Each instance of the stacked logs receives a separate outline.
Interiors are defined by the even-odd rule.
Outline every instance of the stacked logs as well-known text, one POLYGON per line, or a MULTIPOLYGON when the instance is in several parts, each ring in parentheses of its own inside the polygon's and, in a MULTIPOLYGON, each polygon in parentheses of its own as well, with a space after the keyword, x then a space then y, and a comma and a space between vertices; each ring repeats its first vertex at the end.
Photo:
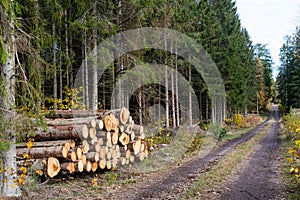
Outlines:
POLYGON ((55 111, 54 113, 47 115, 46 123, 47 127, 46 131, 41 128, 35 128, 34 142, 30 144, 26 143, 16 144, 18 158, 20 158, 17 165, 28 166, 32 165, 36 162, 45 162, 47 174, 51 178, 57 175, 60 171, 68 171, 69 173, 78 172, 94 172, 98 169, 109 169, 116 168, 120 165, 127 165, 136 161, 143 161, 148 155, 148 150, 146 142, 144 140, 145 136, 143 131, 143 127, 134 123, 128 109, 124 107, 123 108, 109 111, 79 111, 75 110, 71 111, 55 111))

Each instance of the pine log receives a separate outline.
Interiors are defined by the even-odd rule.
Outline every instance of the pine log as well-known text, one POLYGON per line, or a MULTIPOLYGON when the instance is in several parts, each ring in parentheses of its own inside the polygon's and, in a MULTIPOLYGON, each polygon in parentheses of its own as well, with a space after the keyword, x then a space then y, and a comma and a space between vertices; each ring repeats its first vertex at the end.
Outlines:
POLYGON ((102 159, 99 161, 99 165, 100 169, 105 169, 106 165, 106 159, 102 159))
POLYGON ((89 153, 88 152, 90 148, 89 146, 90 146, 87 140, 83 140, 82 143, 82 149, 81 147, 82 151, 83 154, 89 153))
POLYGON ((64 147, 68 150, 66 151, 70 151, 71 147, 71 143, 70 142, 66 142, 64 145, 64 147))
POLYGON ((49 157, 47 161, 47 173, 50 178, 52 178, 58 174, 61 168, 60 169, 60 164, 57 158, 53 157, 49 157))
POLYGON ((77 156, 75 151, 71 151, 69 152, 67 157, 69 157, 73 162, 77 160, 77 156))
POLYGON ((128 124, 125 124, 125 132, 128 134, 132 134, 130 133, 134 130, 132 130, 134 124, 132 123, 128 124))
POLYGON ((130 114, 129 110, 125 107, 121 107, 123 108, 112 110, 111 110, 105 113, 107 115, 112 113, 120 122, 120 123, 124 125, 125 124, 126 124, 129 118, 130 114))
POLYGON ((83 162, 84 161, 80 160, 76 163, 75 164, 75 169, 79 171, 79 172, 83 172, 84 168, 83 162))
POLYGON ((93 162, 98 162, 100 160, 100 156, 98 152, 88 152, 86 156, 86 159, 93 162))
POLYGON ((126 157, 122 157, 121 160, 121 164, 123 167, 126 163, 126 157))
POLYGON ((89 135, 90 139, 91 139, 95 138, 97 133, 96 132, 96 128, 95 127, 91 127, 89 130, 89 135))
POLYGON ((106 131, 108 131, 115 130, 118 126, 119 124, 119 120, 115 117, 113 113, 109 113, 111 114, 107 114, 104 119, 104 123, 106 131))
POLYGON ((82 149, 78 147, 76 149, 76 154, 78 159, 81 159, 82 157, 82 149))
POLYGON ((116 145, 118 142, 118 138, 119 140, 118 135, 118 131, 114 132, 113 132, 111 137, 112 143, 112 144, 116 145))
POLYGON ((46 125, 49 126, 68 126, 77 125, 81 125, 85 124, 94 127, 96 127, 96 121, 95 117, 90 117, 86 118, 80 118, 64 119, 64 118, 52 120, 46 120, 46 125))
POLYGON ((98 121, 97 119, 97 127, 101 130, 103 130, 104 126, 104 124, 103 120, 99 119, 98 121))
POLYGON ((129 115, 128 122, 127 123, 131 124, 133 120, 131 115, 130 117, 129 115))
POLYGON ((112 156, 111 151, 109 151, 106 155, 107 160, 111 160, 112 156))
POLYGON ((147 144, 145 141, 141 141, 141 145, 140 152, 144 152, 148 149, 147 144))
POLYGON ((127 145, 130 141, 130 136, 129 136, 124 132, 120 135, 119 140, 119 141, 123 146, 127 145))
POLYGON ((76 144, 75 140, 70 140, 70 148, 75 148, 76 144))
POLYGON ((92 168, 92 162, 88 160, 87 159, 86 167, 85 165, 85 170, 88 172, 90 172, 92 168))
POLYGON ((112 161, 111 160, 107 160, 106 163, 106 167, 107 169, 111 169, 112 165, 112 161))
POLYGON ((28 159, 24 160, 17 160, 16 162, 17 166, 20 166, 18 167, 23 166, 25 167, 32 166, 32 164, 38 159, 28 159))
POLYGON ((125 126, 123 125, 119 125, 119 132, 124 132, 125 130, 125 126))
POLYGON ((97 131, 97 135, 96 133, 97 138, 105 138, 106 136, 106 132, 108 131, 98 130, 97 131))
POLYGON ((48 113, 46 115, 47 118, 66 118, 64 119, 71 118, 79 118, 94 117, 98 116, 101 112, 93 110, 57 110, 55 111, 51 111, 48 113))
POLYGON ((95 143, 90 145, 89 148, 90 146, 89 151, 100 152, 101 146, 98 142, 95 143))
POLYGON ((62 163, 60 164, 61 170, 65 171, 69 171, 71 173, 75 172, 75 166, 73 162, 70 162, 66 163, 62 163))
POLYGON ((24 154, 28 154, 30 158, 36 159, 37 158, 58 157, 56 158, 66 158, 68 153, 68 152, 65 146, 55 146, 51 147, 38 147, 27 149, 29 148, 18 148, 16 152, 17 156, 19 157, 23 157, 24 154))
POLYGON ((112 147, 112 141, 111 132, 106 132, 106 146, 108 147, 112 147))
POLYGON ((42 141, 57 140, 76 139, 80 139, 81 137, 86 138, 88 137, 88 127, 85 125, 68 125, 66 126, 49 126, 47 127, 47 131, 45 131, 40 128, 37 128, 33 131, 35 131, 35 135, 34 137, 35 141, 42 141))
POLYGON ((99 154, 100 159, 105 159, 106 155, 106 152, 104 147, 101 147, 99 154))
POLYGON ((116 157, 119 158, 121 157, 121 153, 119 145, 116 145, 116 157))
POLYGON ((145 135, 143 126, 134 124, 132 128, 132 130, 135 134, 135 137, 138 137, 142 139, 145 139, 145 135))
POLYGON ((118 160, 117 159, 113 159, 112 162, 112 168, 116 169, 117 168, 118 160))
POLYGON ((132 164, 135 160, 135 156, 134 155, 130 155, 129 160, 132 164))
POLYGON ((98 166, 98 162, 92 162, 92 164, 91 168, 92 172, 95 172, 97 170, 98 166))
POLYGON ((86 165, 87 161, 86 155, 82 155, 81 160, 83 165, 86 165))
POLYGON ((104 144, 103 138, 98 138, 98 142, 100 146, 104 144))
POLYGON ((111 149, 107 146, 103 147, 105 148, 106 155, 109 151, 111 149))
POLYGON ((136 155, 140 152, 141 148, 141 145, 142 141, 140 138, 135 141, 133 142, 130 142, 127 146, 129 150, 133 150, 134 154, 135 155, 136 155))
MULTIPOLYGON (((72 141, 75 141, 73 140, 59 140, 57 141, 51 141, 37 142, 33 142, 31 148, 39 147, 43 147, 60 146, 65 146, 67 147, 68 145, 70 149, 72 141)), ((28 148, 27 145, 27 143, 19 143, 21 144, 16 144, 16 148, 18 149, 19 148, 28 148)))

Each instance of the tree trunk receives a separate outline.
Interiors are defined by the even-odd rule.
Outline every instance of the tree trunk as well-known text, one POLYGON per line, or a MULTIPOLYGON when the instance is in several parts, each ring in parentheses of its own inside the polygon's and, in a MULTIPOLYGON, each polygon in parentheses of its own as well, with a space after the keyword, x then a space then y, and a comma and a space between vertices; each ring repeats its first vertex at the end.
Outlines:
MULTIPOLYGON (((63 45, 59 45, 59 53, 60 51, 59 58, 59 64, 60 68, 59 73, 59 80, 60 78, 59 84, 60 82, 59 89, 59 95, 60 99, 63 99, 63 77, 62 62, 63 64, 62 59, 62 48, 61 46, 63 45)), ((61 29, 59 26, 59 33, 60 37, 62 35, 61 33, 61 29)))
POLYGON ((85 30, 84 33, 84 55, 85 53, 84 60, 84 67, 85 71, 84 69, 85 79, 85 85, 84 83, 85 87, 84 89, 85 91, 85 96, 86 108, 88 109, 90 108, 89 97, 89 75, 88 71, 89 72, 88 68, 87 45, 87 34, 85 30))
MULTIPOLYGON (((192 113, 193 115, 192 110, 192 88, 190 88, 189 91, 188 96, 189 94, 189 124, 191 127, 192 123, 192 113)), ((189 66, 189 86, 192 87, 192 80, 191 82, 192 77, 191 70, 191 66, 189 66)))
POLYGON ((176 98, 177 98, 176 101, 176 124, 178 128, 180 124, 180 123, 179 102, 179 96, 178 81, 178 64, 177 60, 178 58, 177 53, 178 55, 177 48, 177 44, 176 42, 175 52, 176 50, 175 57, 175 82, 176 98))
POLYGON ((68 22, 68 15, 67 10, 64 11, 65 23, 64 21, 65 25, 65 43, 66 63, 67 63, 66 66, 66 73, 67 85, 70 86, 69 75, 69 61, 70 63, 69 54, 69 48, 68 27, 67 20, 68 22))
MULTIPOLYGON (((98 81, 97 64, 97 29, 95 26, 93 29, 93 46, 94 44, 93 51, 93 57, 92 74, 92 96, 91 109, 93 110, 97 110, 98 108, 98 81)), ((93 16, 96 20, 97 14, 97 9, 96 2, 98 1, 94 1, 93 10, 93 16)))
MULTIPOLYGON (((169 128, 169 94, 168 89, 169 91, 168 80, 168 61, 166 57, 165 59, 165 100, 166 110, 165 112, 166 128, 169 128)), ((167 49, 167 39, 165 39, 165 49, 167 49)), ((166 35, 165 36, 166 38, 166 35)))
MULTIPOLYGON (((54 74, 54 78, 53 82, 54 80, 53 87, 53 98, 56 99, 57 99, 57 68, 56 64, 57 66, 56 51, 56 42, 54 42, 53 45, 53 58, 54 74)), ((56 37, 56 33, 55 24, 53 21, 52 29, 52 33, 54 38, 56 37)), ((55 110, 57 109, 57 105, 54 101, 54 108, 55 110)))
MULTIPOLYGON (((16 52, 15 45, 14 24, 14 20, 9 18, 6 27, 1 27, 2 31, 0 36, 3 40, 7 56, 5 62, 6 63, 1 64, 0 74, 4 83, 4 94, 0 96, 3 110, 3 116, 5 120, 0 120, 9 122, 13 120, 15 113, 13 109, 15 104, 15 78, 16 74, 15 65, 15 56, 16 52)), ((14 125, 8 125, 6 128, 6 132, 4 136, 6 141, 10 143, 9 150, 3 153, 3 164, 2 169, 12 169, 10 170, 6 170, 1 177, 0 183, 1 187, 1 192, 3 196, 11 197, 14 196, 22 196, 19 187, 15 184, 14 180, 16 177, 16 173, 11 174, 11 172, 16 172, 16 153, 15 140, 16 142, 15 134, 16 130, 13 130, 14 125)), ((4 14, 5 17, 10 18, 10 16, 4 14)), ((11 5, 15 3, 12 1, 14 0, 10 1, 11 5)))

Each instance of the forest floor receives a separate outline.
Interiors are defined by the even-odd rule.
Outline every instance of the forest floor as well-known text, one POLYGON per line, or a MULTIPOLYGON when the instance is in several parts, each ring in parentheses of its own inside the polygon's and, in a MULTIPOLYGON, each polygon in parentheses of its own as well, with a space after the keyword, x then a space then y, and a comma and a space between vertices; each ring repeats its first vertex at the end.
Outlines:
POLYGON ((274 106, 267 120, 249 131, 238 138, 225 142, 221 142, 205 157, 201 159, 195 156, 187 161, 173 166, 161 171, 145 174, 129 174, 113 171, 91 176, 83 176, 71 177, 67 176, 52 180, 42 185, 35 184, 30 193, 26 199, 125 199, 233 199, 285 199, 285 188, 281 176, 280 145, 279 134, 280 130, 278 120, 279 122, 278 108, 274 106), (96 180, 99 183, 91 187, 92 180, 96 180))

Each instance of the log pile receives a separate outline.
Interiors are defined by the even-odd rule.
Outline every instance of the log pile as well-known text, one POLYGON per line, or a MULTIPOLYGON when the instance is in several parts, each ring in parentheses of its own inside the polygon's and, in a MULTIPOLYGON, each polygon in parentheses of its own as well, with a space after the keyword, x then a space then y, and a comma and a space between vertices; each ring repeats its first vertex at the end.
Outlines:
POLYGON ((40 128, 35 128, 34 142, 17 144, 17 158, 19 158, 18 165, 23 166, 31 166, 38 162, 43 162, 46 167, 46 172, 49 177, 54 177, 61 171, 66 171, 70 173, 77 172, 94 172, 98 169, 109 169, 116 168, 121 165, 127 165, 136 161, 143 161, 148 155, 148 150, 146 142, 144 140, 145 136, 143 131, 143 127, 134 123, 128 109, 124 107, 123 108, 109 111, 71 111, 59 110, 48 115, 46 120, 47 130, 40 128))

